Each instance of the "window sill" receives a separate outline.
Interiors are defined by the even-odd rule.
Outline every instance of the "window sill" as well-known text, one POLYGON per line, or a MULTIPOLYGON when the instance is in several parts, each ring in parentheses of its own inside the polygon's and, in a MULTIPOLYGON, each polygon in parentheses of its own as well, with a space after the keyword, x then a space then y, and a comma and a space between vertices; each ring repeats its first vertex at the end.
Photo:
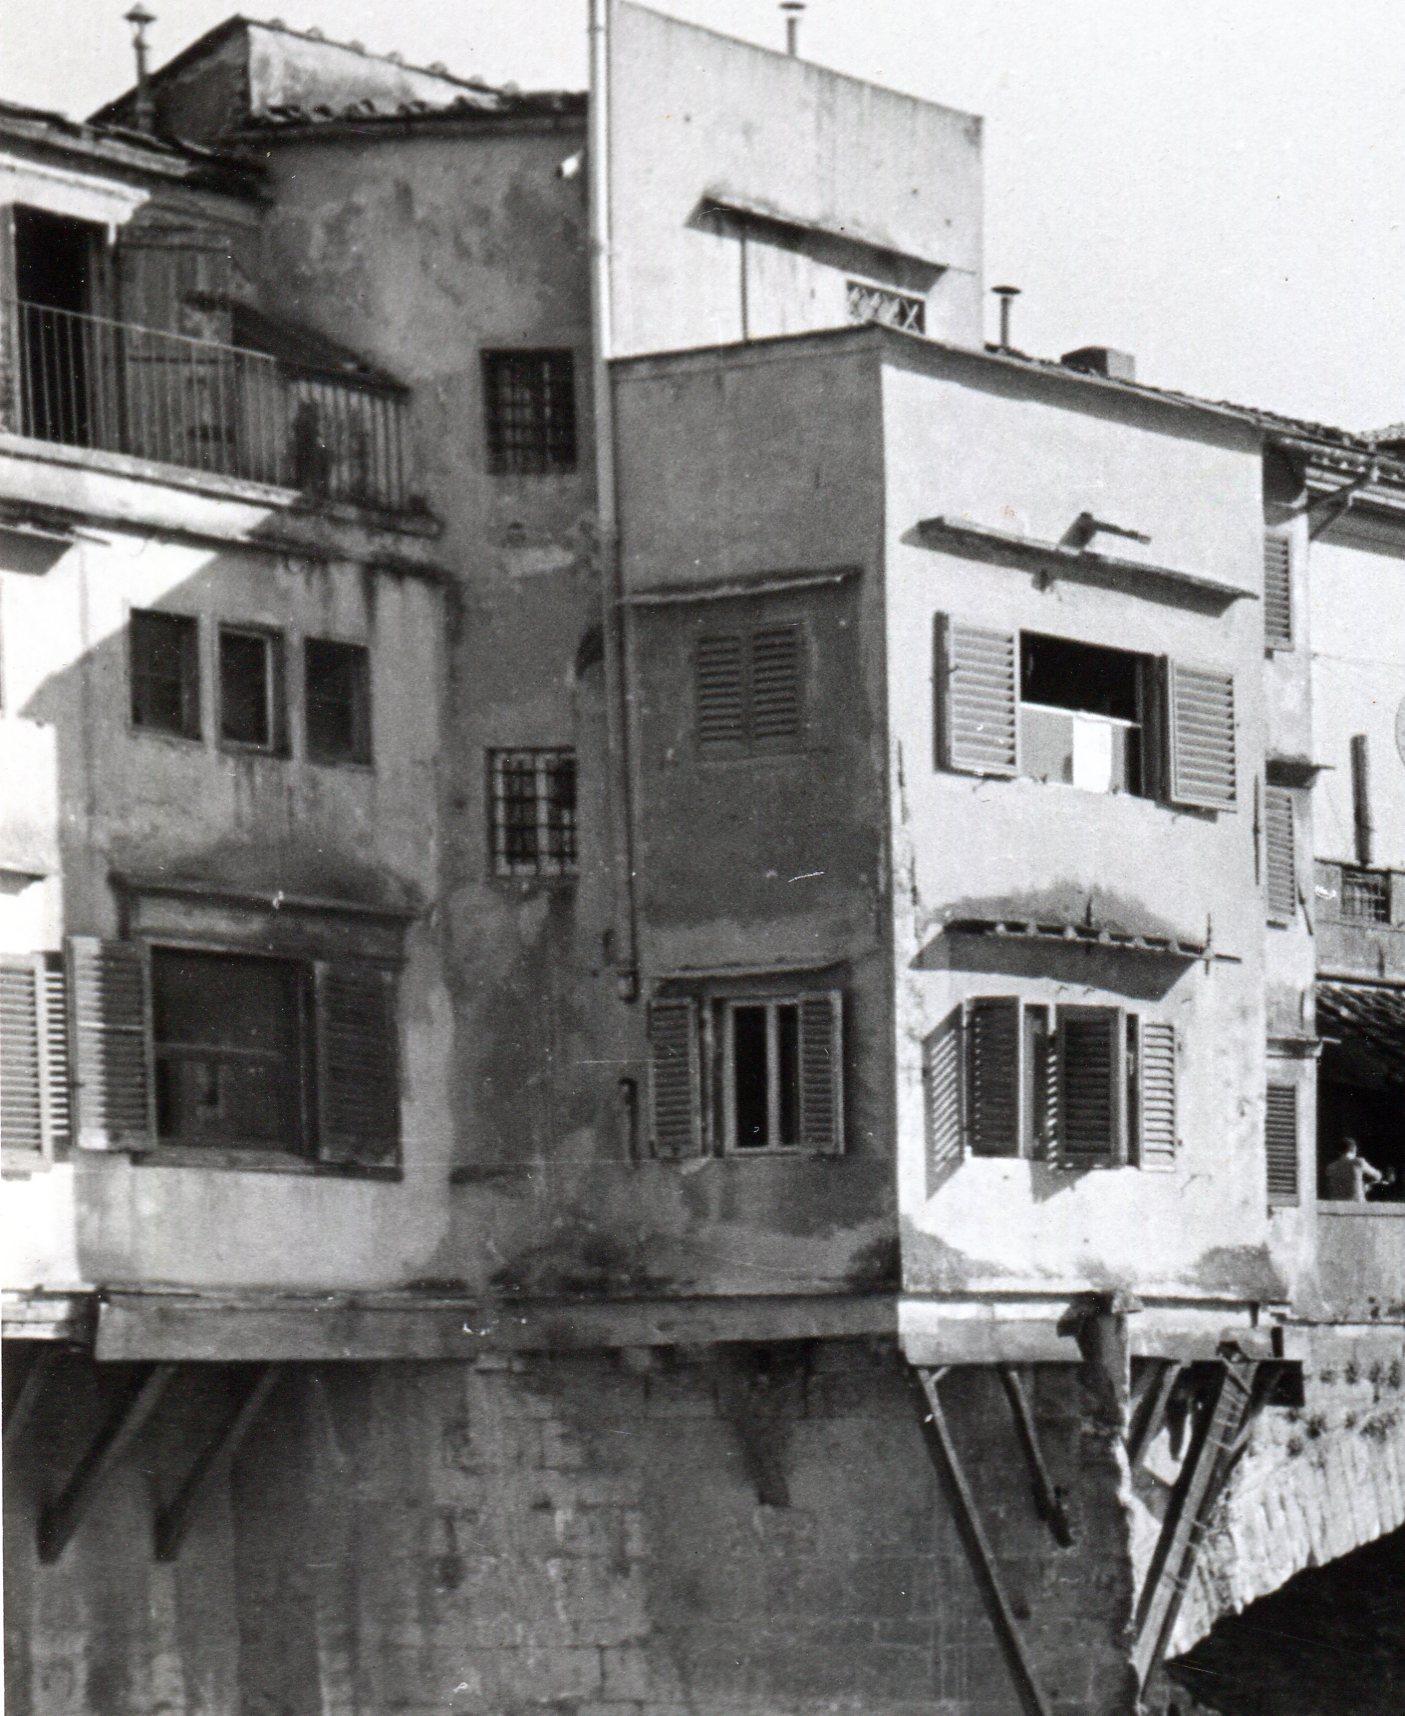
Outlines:
POLYGON ((1379 1219, 1405 1219, 1405 1201, 1383 1202, 1361 1202, 1318 1199, 1316 1205, 1319 1214, 1337 1217, 1379 1219))
POLYGON ((274 747, 242 742, 222 738, 217 741, 217 747, 222 754, 244 758, 264 759, 275 762, 286 762, 291 760, 291 754, 287 747, 274 747))
POLYGON ((189 735, 152 727, 143 726, 129 721, 128 730, 131 735, 144 741, 149 740, 186 749, 199 749, 205 746, 205 735, 189 735))
POLYGON ((308 764, 321 768, 331 768, 350 771, 369 776, 375 773, 375 762, 348 758, 344 759, 322 757, 306 753, 303 760, 308 764))
POLYGON ((387 1181, 400 1181, 404 1177, 400 1165, 371 1165, 330 1163, 274 1151, 172 1144, 161 1144, 152 1149, 127 1152, 132 1165, 142 1167, 168 1167, 330 1178, 387 1181))

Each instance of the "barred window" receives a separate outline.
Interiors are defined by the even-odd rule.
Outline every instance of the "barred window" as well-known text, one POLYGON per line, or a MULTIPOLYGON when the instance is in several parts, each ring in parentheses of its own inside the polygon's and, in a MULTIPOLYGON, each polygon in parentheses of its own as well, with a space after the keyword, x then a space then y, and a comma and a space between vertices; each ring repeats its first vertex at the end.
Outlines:
POLYGON ((490 784, 493 869, 498 876, 573 876, 577 869, 576 812, 576 763, 574 751, 566 749, 528 749, 490 752, 490 784))
POLYGON ((1385 924, 1390 923, 1390 876, 1388 872, 1379 872, 1344 866, 1341 875, 1341 893, 1340 904, 1341 918, 1346 921, 1385 924))
POLYGON ((922 297, 857 280, 850 280, 847 285, 847 307, 849 320, 856 323, 879 322, 902 330, 925 334, 925 301, 922 297))
POLYGON ((570 350, 516 350, 512 351, 485 351, 482 355, 489 471, 495 474, 541 474, 572 470, 577 464, 577 450, 573 356, 570 350))

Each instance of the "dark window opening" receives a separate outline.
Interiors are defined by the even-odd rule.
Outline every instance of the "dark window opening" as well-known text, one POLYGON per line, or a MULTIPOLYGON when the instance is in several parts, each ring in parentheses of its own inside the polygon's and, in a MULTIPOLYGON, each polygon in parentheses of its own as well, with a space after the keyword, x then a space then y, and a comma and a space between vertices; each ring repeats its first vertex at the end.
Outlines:
POLYGON ((282 716, 282 642, 275 634, 249 629, 221 626, 219 638, 220 737, 229 744, 272 752, 283 749, 282 716))
POLYGON ((527 749, 489 753, 489 773, 493 870, 498 876, 566 876, 577 872, 576 762, 574 750, 527 749))
POLYGON ((364 646, 321 639, 306 639, 304 647, 304 692, 307 755, 316 762, 371 764, 372 754, 369 652, 364 646))
POLYGON ((1341 873, 1340 916, 1343 921, 1377 924, 1389 924, 1391 920, 1390 887, 1390 872, 1343 866, 1341 873))
POLYGON ((198 622, 194 617, 140 610, 131 613, 129 630, 132 722, 135 727, 191 739, 201 738, 199 685, 198 622))
POLYGON ((307 1142, 306 1094, 309 1081, 310 972, 295 961, 158 948, 151 955, 153 1030, 158 1136, 168 1143, 266 1149, 302 1154, 307 1142))
POLYGON ((482 355, 489 472, 496 474, 542 474, 573 470, 577 461, 577 447, 573 353, 568 350, 485 351, 482 355))
POLYGON ((1147 658, 1126 652, 1039 634, 1023 633, 1020 639, 1020 739, 1022 772, 1040 780, 1057 781, 1095 791, 1123 791, 1140 795, 1146 792, 1144 746, 1147 658))
POLYGON ((730 1088, 730 1145, 737 1150, 794 1149, 801 1145, 801 1070, 799 1005, 794 1002, 732 1003, 728 1009, 731 1031, 727 1069, 730 1088))
POLYGON ((1335 1201, 1405 1202, 1405 1133, 1401 1126, 1401 1115, 1405 1110, 1405 1087, 1370 1063, 1375 1059, 1365 1048, 1348 1042, 1325 1044, 1318 1079, 1318 1196, 1335 1201), (1364 1168, 1352 1166, 1345 1158, 1348 1139, 1357 1142, 1356 1159, 1364 1168))
POLYGON ((95 281, 105 235, 101 225, 21 205, 14 208, 15 288, 19 304, 20 394, 23 432, 34 437, 71 445, 90 444, 90 376, 94 328, 80 319, 92 313, 95 281))

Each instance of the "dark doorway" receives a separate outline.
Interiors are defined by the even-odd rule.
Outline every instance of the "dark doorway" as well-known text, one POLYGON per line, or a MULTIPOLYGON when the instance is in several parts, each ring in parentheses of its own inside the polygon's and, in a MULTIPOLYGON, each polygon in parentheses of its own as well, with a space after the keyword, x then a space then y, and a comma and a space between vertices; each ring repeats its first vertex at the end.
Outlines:
POLYGON ((23 434, 71 445, 92 445, 92 381, 98 369, 96 344, 100 325, 91 321, 97 276, 103 254, 104 228, 97 224, 21 205, 14 209, 15 273, 21 359, 20 415, 23 434))

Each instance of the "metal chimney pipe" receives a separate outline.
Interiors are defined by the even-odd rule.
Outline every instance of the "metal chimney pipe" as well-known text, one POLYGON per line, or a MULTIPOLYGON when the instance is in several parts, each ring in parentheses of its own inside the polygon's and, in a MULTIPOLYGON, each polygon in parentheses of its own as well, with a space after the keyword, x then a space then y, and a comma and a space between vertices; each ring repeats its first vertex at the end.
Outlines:
POLYGON ((148 65, 146 33, 148 26, 156 20, 146 8, 137 0, 124 18, 132 27, 136 69, 135 109, 135 129, 151 134, 155 132, 155 109, 150 87, 148 65))
POLYGON ((1013 299, 1021 294, 1021 289, 1012 285, 996 285, 991 290, 1000 299, 1000 316, 999 349, 1006 351, 1011 350, 1011 310, 1013 299))
POLYGON ((786 36, 786 53, 792 57, 797 57, 799 52, 799 31, 801 14, 805 11, 806 0, 781 0, 781 10, 785 14, 786 36))
POLYGON ((1366 734, 1356 734, 1350 739, 1350 754, 1353 800, 1356 861, 1362 868, 1371 866, 1374 854, 1374 826, 1371 797, 1368 738, 1366 734))

